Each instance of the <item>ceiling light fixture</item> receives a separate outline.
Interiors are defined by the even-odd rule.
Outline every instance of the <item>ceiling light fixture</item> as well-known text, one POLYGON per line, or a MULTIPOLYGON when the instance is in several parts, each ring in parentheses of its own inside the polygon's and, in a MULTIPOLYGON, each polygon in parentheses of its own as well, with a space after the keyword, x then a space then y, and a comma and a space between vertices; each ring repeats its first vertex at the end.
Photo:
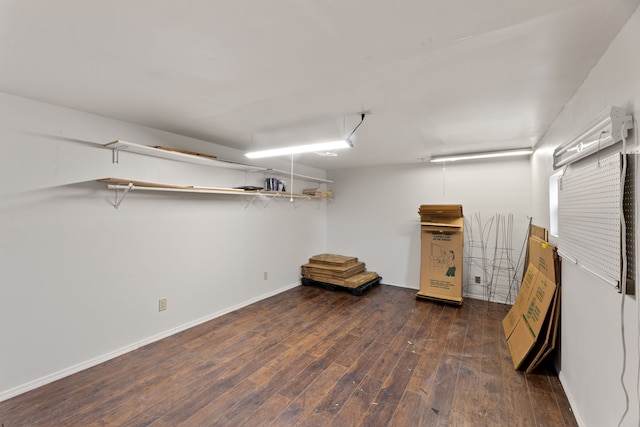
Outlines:
POLYGON ((532 154, 533 150, 529 148, 522 148, 522 149, 488 152, 472 153, 455 155, 443 156, 432 157, 429 162, 445 162, 465 160, 469 160, 493 158, 501 157, 518 156, 522 156, 532 154))
POLYGON ((349 140, 344 139, 342 140, 330 141, 326 142, 295 146, 272 149, 246 153, 245 156, 252 159, 278 156, 295 154, 313 152, 318 152, 349 148, 353 146, 349 140))
POLYGON ((562 144, 556 148, 553 155, 554 165, 554 169, 570 164, 623 140, 628 136, 628 131, 633 128, 633 117, 627 113, 625 109, 618 107, 609 107, 603 111, 593 120, 576 136, 572 139, 562 144))
POLYGON ((362 123, 366 114, 361 112, 361 120, 348 137, 344 139, 333 141, 318 143, 294 146, 273 149, 251 152, 245 154, 246 157, 252 159, 289 155, 313 152, 328 152, 341 149, 352 148, 353 144, 350 138, 362 123))

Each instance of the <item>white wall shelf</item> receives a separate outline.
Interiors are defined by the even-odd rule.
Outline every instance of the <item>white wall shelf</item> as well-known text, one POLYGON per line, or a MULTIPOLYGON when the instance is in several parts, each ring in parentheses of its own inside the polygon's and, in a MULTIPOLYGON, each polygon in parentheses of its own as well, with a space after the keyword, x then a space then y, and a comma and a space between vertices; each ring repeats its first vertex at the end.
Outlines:
POLYGON ((194 154, 187 154, 182 152, 170 150, 118 140, 103 145, 113 151, 113 163, 119 163, 119 152, 125 151, 143 155, 178 161, 182 162, 225 168, 243 170, 263 171, 267 169, 254 166, 221 160, 207 156, 203 156, 194 154))
POLYGON ((113 206, 117 209, 130 191, 145 191, 168 192, 195 193, 222 195, 229 195, 253 198, 254 199, 259 197, 266 198, 287 198, 290 200, 298 199, 309 200, 329 200, 329 198, 325 197, 294 193, 277 192, 257 190, 246 190, 230 188, 187 186, 180 186, 158 183, 116 178, 103 178, 96 181, 107 184, 107 188, 111 190, 115 190, 115 200, 113 206))
POLYGON ((120 140, 117 140, 103 145, 104 147, 112 150, 113 163, 119 163, 119 153, 123 151, 155 157, 183 162, 202 165, 231 169, 242 170, 246 172, 261 172, 274 175, 289 176, 305 181, 310 181, 320 183, 331 183, 334 181, 288 172, 280 170, 255 166, 241 163, 222 160, 208 156, 193 154, 188 154, 183 152, 128 142, 120 140))

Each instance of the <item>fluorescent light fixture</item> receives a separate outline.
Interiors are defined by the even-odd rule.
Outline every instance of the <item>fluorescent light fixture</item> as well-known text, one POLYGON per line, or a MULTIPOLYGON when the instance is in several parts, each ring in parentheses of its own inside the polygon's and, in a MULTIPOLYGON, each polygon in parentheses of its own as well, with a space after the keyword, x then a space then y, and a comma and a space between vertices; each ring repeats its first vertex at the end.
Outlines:
POLYGON ((529 148, 524 148, 520 149, 510 150, 490 152, 472 153, 456 155, 444 156, 433 157, 429 160, 432 162, 446 162, 464 160, 484 159, 491 158, 503 157, 518 156, 522 156, 532 154, 533 150, 529 148))
POLYGON ((350 148, 353 146, 350 140, 345 139, 339 140, 305 145, 286 147, 260 151, 246 153, 245 156, 252 159, 278 156, 312 152, 324 152, 333 150, 350 148))
POLYGON ((608 107, 596 117, 572 139, 565 142, 556 148, 553 155, 554 163, 554 170, 567 165, 595 153, 620 141, 628 136, 628 132, 633 126, 633 117, 627 114, 625 109, 618 107, 608 107))

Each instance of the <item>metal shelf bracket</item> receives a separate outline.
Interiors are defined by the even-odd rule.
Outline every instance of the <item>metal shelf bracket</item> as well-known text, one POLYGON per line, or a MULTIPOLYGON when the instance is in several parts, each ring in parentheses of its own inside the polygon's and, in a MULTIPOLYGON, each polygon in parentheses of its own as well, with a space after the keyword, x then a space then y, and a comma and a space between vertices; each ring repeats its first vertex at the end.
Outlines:
POLYGON ((112 163, 115 164, 119 164, 119 154, 122 149, 123 148, 112 148, 112 163))
POLYGON ((128 192, 134 189, 134 185, 130 182, 126 187, 118 186, 114 186, 115 190, 115 196, 114 209, 118 209, 120 205, 126 196, 128 192), (119 191, 122 190, 123 192, 120 198, 119 197, 119 191))

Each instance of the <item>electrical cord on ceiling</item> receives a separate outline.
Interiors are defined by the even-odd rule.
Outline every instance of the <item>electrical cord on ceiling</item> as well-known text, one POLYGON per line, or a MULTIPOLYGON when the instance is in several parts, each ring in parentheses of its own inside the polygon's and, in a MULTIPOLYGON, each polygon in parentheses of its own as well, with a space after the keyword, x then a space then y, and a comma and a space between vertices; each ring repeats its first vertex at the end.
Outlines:
POLYGON ((346 139, 347 139, 352 146, 351 136, 352 137, 353 135, 363 122, 365 117, 365 113, 361 113, 361 120, 356 126, 346 139))

